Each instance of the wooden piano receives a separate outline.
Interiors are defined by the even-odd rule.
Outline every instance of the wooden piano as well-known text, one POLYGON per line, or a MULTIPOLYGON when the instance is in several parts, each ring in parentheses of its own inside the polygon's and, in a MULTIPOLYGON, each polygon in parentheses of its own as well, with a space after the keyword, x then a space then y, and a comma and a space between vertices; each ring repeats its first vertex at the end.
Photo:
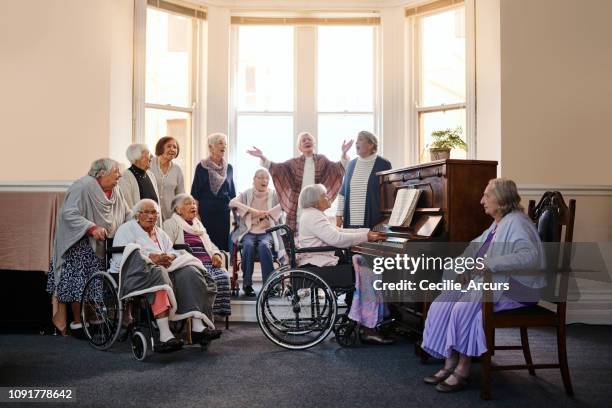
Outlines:
MULTIPOLYGON (((381 221, 373 230, 386 232, 389 236, 386 242, 361 244, 352 248, 354 253, 377 257, 393 257, 397 254, 405 253, 404 245, 397 242, 412 241, 468 242, 483 232, 493 220, 484 213, 480 201, 484 190, 489 180, 497 177, 497 161, 462 160, 448 159, 378 173, 381 198, 381 221), (391 215, 397 191, 402 188, 416 188, 421 190, 416 209, 410 225, 405 228, 391 228, 386 225, 391 215)), ((390 304, 392 311, 402 327, 421 336, 428 307, 428 302, 420 302, 416 304, 390 304)))

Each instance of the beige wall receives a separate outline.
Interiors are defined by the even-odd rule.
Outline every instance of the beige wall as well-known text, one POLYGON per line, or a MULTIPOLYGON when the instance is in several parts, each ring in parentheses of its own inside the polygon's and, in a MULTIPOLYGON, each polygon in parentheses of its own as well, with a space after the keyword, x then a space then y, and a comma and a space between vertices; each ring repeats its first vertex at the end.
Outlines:
MULTIPOLYGON (((130 117, 120 114, 111 119, 112 106, 120 101, 125 104, 126 96, 125 91, 111 90, 111 77, 118 80, 126 75, 125 61, 121 61, 122 67, 117 69, 112 64, 113 58, 126 54, 112 49, 112 43, 126 43, 126 38, 118 38, 121 33, 127 36, 127 44, 131 44, 131 29, 125 29, 125 20, 116 20, 118 9, 131 10, 132 0, 64 0, 60 1, 20 0, 3 4, 0 20, 0 86, 3 96, 0 100, 0 110, 4 156, 0 163, 0 181, 22 181, 71 180, 85 174, 92 160, 109 154, 110 128, 131 127, 131 104, 127 104, 130 117), (123 27, 117 31, 116 23, 123 27)), ((131 82, 123 80, 128 90, 127 98, 131 100, 131 82)), ((131 78, 131 66, 127 72, 131 78)))
POLYGON ((501 134, 502 174, 513 178, 520 183, 537 183, 612 185, 612 173, 609 169, 609 157, 612 151, 612 131, 610 125, 612 114, 612 81, 609 76, 612 70, 612 27, 609 20, 612 15, 612 1, 605 0, 501 0, 501 134))

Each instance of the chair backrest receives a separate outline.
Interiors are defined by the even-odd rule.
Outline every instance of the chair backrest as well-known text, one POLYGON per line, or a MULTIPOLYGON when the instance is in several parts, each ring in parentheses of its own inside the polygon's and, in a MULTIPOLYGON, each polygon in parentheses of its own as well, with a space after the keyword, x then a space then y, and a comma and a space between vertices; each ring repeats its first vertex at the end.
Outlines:
POLYGON ((548 298, 556 298, 559 313, 565 314, 565 304, 567 296, 571 255, 571 243, 573 239, 573 232, 576 203, 574 199, 569 200, 569 207, 565 202, 561 193, 557 191, 546 191, 536 206, 535 200, 529 200, 528 215, 535 223, 541 239, 544 244, 548 278, 548 298), (560 243, 557 246, 551 243, 560 243))

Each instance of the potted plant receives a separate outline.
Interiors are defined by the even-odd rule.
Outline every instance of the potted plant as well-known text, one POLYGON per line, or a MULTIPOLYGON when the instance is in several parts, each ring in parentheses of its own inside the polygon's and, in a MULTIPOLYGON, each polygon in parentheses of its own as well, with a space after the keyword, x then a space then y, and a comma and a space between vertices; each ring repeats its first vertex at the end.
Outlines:
POLYGON ((428 146, 429 148, 431 160, 441 160, 450 158, 450 153, 451 149, 456 148, 467 150, 467 146, 461 137, 463 130, 459 125, 456 129, 448 129, 433 131, 431 135, 433 140, 428 146))

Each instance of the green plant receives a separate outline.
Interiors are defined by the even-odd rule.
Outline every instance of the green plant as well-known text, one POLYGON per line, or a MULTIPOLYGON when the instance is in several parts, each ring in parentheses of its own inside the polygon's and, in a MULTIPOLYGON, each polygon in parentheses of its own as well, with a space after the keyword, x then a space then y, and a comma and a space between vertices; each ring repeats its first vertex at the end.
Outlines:
POLYGON ((433 140, 431 144, 428 145, 429 149, 448 149, 459 148, 463 150, 467 150, 467 145, 461 137, 463 130, 459 125, 456 129, 448 129, 433 131, 431 135, 433 140))

